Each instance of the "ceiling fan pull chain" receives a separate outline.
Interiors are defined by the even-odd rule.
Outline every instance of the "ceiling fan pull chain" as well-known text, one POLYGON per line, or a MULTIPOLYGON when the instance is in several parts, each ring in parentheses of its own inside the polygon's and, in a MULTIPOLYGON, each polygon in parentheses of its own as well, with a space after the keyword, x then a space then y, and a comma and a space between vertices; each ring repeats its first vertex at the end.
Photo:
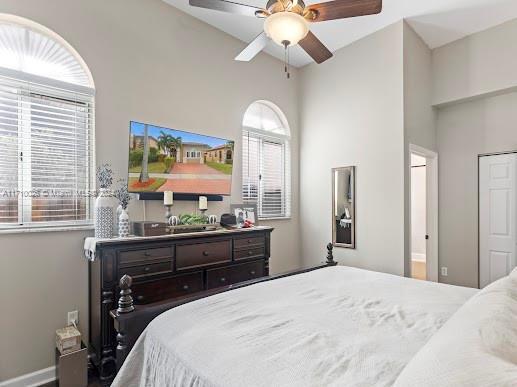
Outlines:
POLYGON ((290 50, 288 46, 287 49, 287 78, 290 79, 290 50))
POLYGON ((284 47, 284 71, 286 74, 288 80, 290 78, 289 63, 289 41, 285 40, 282 43, 284 47))

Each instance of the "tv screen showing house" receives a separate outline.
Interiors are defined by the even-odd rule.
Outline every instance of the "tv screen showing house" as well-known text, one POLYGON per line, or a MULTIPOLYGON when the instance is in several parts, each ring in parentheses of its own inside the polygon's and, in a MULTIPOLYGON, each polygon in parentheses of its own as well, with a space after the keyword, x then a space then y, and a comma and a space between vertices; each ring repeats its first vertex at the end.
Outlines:
POLYGON ((230 140, 147 124, 131 121, 130 127, 128 191, 133 192, 158 192, 171 191, 175 193, 196 194, 230 195, 233 163, 234 142, 230 140))

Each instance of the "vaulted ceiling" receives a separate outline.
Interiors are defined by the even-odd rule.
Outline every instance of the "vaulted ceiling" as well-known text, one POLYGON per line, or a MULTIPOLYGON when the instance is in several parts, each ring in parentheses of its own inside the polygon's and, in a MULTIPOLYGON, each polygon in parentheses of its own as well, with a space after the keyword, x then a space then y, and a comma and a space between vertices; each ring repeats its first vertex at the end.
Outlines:
MULTIPOLYGON (((332 52, 402 19, 406 19, 413 28, 432 49, 476 32, 486 29, 517 17, 517 0, 384 0, 382 13, 377 15, 315 23, 311 25, 311 29, 332 52)), ((163 0, 171 5, 247 43, 248 43, 263 30, 263 20, 255 18, 192 7, 188 5, 188 0, 163 0)), ((291 48, 291 61, 294 66, 301 67, 313 61, 299 46, 291 48)), ((264 51, 282 60, 284 56, 283 48, 270 42, 264 51)), ((231 0, 263 8, 268 0, 231 0)), ((318 3, 318 0, 307 0, 306 4, 318 3)))

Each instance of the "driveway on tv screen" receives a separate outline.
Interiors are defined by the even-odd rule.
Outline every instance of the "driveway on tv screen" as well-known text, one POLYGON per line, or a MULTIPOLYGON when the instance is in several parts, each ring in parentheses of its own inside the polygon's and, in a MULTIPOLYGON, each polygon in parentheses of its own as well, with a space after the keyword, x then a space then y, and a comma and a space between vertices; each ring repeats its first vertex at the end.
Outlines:
MULTIPOLYGON (((155 182, 163 181, 164 183, 152 190, 156 192, 171 191, 179 193, 194 193, 217 194, 229 194, 231 189, 231 174, 232 166, 229 164, 222 164, 215 162, 200 163, 191 162, 187 163, 175 163, 169 173, 149 173, 149 179, 155 182)), ((139 173, 130 173, 128 177, 138 179, 140 175, 139 173)))

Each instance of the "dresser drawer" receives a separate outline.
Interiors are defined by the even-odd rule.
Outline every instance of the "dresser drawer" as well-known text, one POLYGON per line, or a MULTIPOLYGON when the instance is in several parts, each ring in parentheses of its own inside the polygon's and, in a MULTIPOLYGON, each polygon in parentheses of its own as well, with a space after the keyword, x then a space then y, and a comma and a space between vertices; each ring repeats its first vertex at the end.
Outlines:
POLYGON ((223 240, 214 242, 202 243, 187 245, 178 245, 176 249, 176 269, 179 270, 186 269, 211 264, 227 262, 231 262, 231 240, 223 240))
POLYGON ((161 247, 142 249, 128 250, 119 252, 119 265, 122 266, 133 265, 138 263, 147 261, 152 260, 169 260, 174 256, 174 251, 172 246, 168 246, 166 247, 161 247))
POLYGON ((264 247, 249 247, 248 249, 238 250, 237 249, 234 253, 234 259, 236 260, 249 259, 256 258, 260 258, 264 257, 265 250, 264 247))
POLYGON ((232 284, 231 279, 231 267, 223 267, 225 268, 207 270, 207 289, 211 289, 226 286, 232 284))
POLYGON ((210 289, 227 286, 233 284, 246 281, 264 276, 264 260, 249 263, 234 265, 222 268, 207 270, 207 289, 210 289))
POLYGON ((259 260, 261 261, 256 261, 244 264, 239 264, 232 267, 232 283, 236 283, 246 281, 264 276, 264 268, 265 264, 263 260, 259 260))
POLYGON ((126 274, 131 276, 134 279, 139 279, 152 275, 172 273, 172 261, 167 261, 169 262, 165 262, 143 265, 127 267, 119 269, 119 276, 121 277, 126 274))
POLYGON ((159 301, 171 298, 175 298, 185 296, 189 294, 198 292, 203 290, 203 272, 197 272, 142 283, 137 283, 132 285, 133 298, 136 304, 145 304, 159 301))
POLYGON ((254 237, 242 238, 238 238, 234 239, 234 249, 236 250, 243 249, 247 249, 250 247, 264 247, 265 245, 265 237, 263 236, 252 236, 254 237))

